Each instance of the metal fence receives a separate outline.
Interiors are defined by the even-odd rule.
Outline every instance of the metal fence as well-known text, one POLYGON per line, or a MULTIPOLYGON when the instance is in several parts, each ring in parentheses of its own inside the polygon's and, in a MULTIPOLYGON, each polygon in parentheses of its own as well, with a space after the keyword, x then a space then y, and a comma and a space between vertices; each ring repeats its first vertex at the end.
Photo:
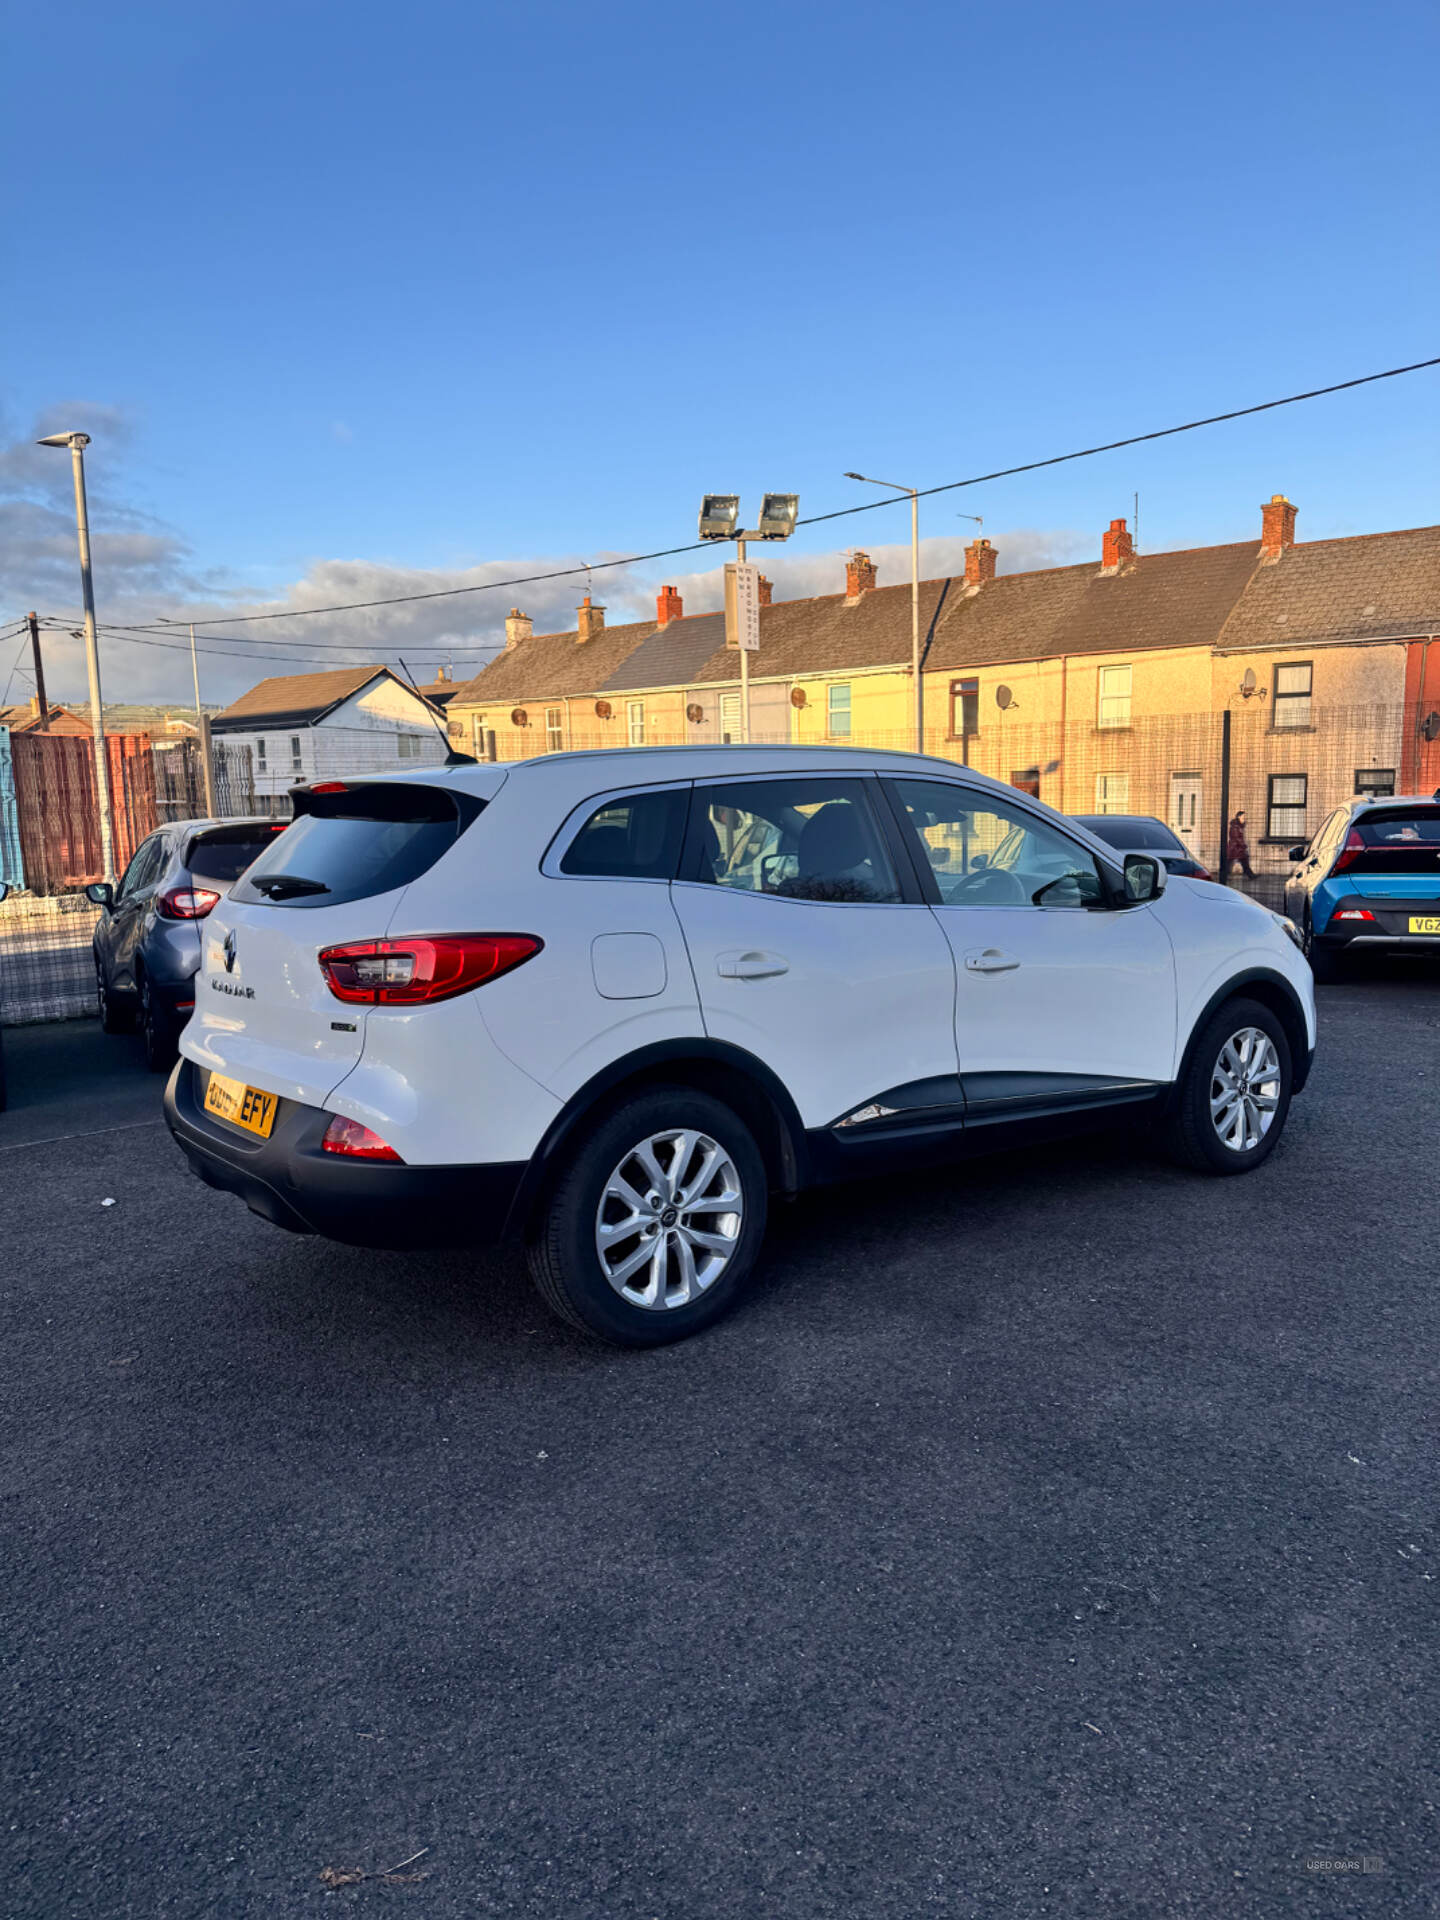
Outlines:
MULTIPOLYGON (((1378 706, 1316 708, 1279 716, 1257 701, 1225 712, 1114 716, 1116 724, 1030 722, 1016 711, 990 713, 972 733, 929 735, 926 750, 942 759, 976 768, 1071 814, 1147 814, 1168 822, 1211 873, 1276 908, 1282 906, 1291 845, 1307 840, 1336 807, 1364 794, 1430 790, 1440 782, 1440 741, 1427 737, 1422 715, 1407 708, 1378 706)), ((100 876, 94 797, 70 748, 91 752, 88 740, 54 741, 74 778, 46 781, 38 753, 14 738, 15 759, 40 771, 4 789, 5 756, 0 755, 0 826, 26 863, 23 889, 0 907, 0 1019, 11 1023, 88 1014, 95 1004, 90 939, 98 912, 83 894, 84 882, 100 876)), ((117 851, 127 856, 158 824, 205 815, 204 778, 198 741, 147 742, 117 754, 117 851)), ((327 729, 325 777, 379 774, 440 762, 446 746, 439 734, 414 736, 403 748, 394 731, 327 729)), ((291 802, 285 792, 259 792, 250 748, 217 740, 212 765, 218 815, 288 817, 291 802)), ((837 745, 910 751, 914 737, 907 731, 858 731, 816 742, 756 734, 756 743, 837 745)), ((569 750, 615 746, 611 731, 552 742, 569 750)), ((692 735, 649 734, 645 745, 698 744, 692 735)))

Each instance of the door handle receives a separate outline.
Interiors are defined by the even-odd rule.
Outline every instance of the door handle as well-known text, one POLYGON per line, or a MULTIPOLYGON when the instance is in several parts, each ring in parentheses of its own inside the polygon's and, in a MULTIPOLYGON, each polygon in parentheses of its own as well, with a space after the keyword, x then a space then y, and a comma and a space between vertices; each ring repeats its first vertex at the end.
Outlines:
POLYGON ((757 950, 746 950, 723 953, 717 956, 716 967, 719 977, 733 979, 759 979, 782 975, 788 971, 788 963, 780 955, 757 950))
POLYGON ((1021 963, 1018 959, 996 948, 989 948, 984 950, 972 950, 966 953, 964 962, 966 970, 977 973, 997 973, 1017 969, 1021 963))

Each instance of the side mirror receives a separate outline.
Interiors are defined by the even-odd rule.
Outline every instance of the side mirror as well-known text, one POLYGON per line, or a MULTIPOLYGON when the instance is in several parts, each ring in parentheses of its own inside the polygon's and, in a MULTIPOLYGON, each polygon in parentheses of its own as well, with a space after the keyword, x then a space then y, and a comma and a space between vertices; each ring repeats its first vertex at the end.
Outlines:
POLYGON ((1156 899, 1164 890, 1166 882, 1166 871, 1161 860, 1146 855, 1133 853, 1125 856, 1123 867, 1126 901, 1132 905, 1156 899))
POLYGON ((1292 862, 1302 861, 1306 856, 1308 850, 1305 845, 1295 845, 1288 850, 1287 858, 1292 862))
POLYGON ((114 906, 114 889, 107 881, 87 885, 84 891, 87 899, 96 905, 109 910, 114 906))

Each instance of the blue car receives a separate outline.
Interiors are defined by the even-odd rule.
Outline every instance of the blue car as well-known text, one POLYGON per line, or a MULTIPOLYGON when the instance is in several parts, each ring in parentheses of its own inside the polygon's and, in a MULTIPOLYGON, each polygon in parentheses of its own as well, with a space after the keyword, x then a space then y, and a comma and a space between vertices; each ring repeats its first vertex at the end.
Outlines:
POLYGON ((1297 865, 1285 885, 1286 912, 1301 930, 1303 944, 1317 979, 1334 978, 1349 950, 1432 951, 1440 958, 1440 792, 1428 798, 1392 797, 1358 800, 1335 810, 1307 845, 1290 848, 1289 857, 1297 865))
POLYGON ((194 978, 201 960, 201 921, 288 822, 254 818, 235 820, 191 820, 166 824, 147 837, 135 852, 117 888, 99 882, 86 887, 87 897, 103 910, 92 936, 101 1029, 109 1034, 139 1027, 147 1066, 152 1071, 167 1070, 175 1056, 179 1033, 194 1005, 194 978))

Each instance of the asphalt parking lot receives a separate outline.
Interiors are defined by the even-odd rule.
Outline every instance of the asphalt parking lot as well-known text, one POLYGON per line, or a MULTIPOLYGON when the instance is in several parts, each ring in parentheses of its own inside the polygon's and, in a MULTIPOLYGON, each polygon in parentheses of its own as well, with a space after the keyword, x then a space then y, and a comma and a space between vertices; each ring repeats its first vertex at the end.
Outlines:
POLYGON ((646 1356, 605 1351, 551 1323, 516 1267, 490 1257, 369 1255, 282 1235, 188 1176, 131 1043, 81 1022, 8 1034, 12 1111, 0 1117, 3 1337, 5 1914, 48 1920, 403 1912, 429 1916, 746 1916, 1423 1914, 1436 1911, 1437 1259, 1432 1202, 1440 1165, 1440 971, 1397 970, 1322 991, 1322 1053, 1280 1151, 1248 1181, 1199 1180, 1105 1139, 810 1199, 782 1211, 750 1306, 704 1339, 646 1356), (1364 1856, 1372 1871, 1313 1871, 1364 1856))

